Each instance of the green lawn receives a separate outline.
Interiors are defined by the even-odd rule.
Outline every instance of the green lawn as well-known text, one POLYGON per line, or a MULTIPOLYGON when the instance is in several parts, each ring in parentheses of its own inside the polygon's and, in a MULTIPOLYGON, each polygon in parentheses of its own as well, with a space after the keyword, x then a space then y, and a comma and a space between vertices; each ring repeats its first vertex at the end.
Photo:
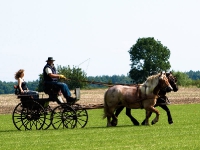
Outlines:
MULTIPOLYGON (((12 122, 12 115, 0 115, 0 140, 1 142, 0 149, 5 150, 9 149, 12 150, 21 150, 25 149, 29 150, 48 149, 61 150, 59 149, 84 150, 102 149, 117 150, 125 149, 148 150, 164 150, 168 149, 175 150, 179 149, 192 150, 194 149, 199 150, 200 148, 200 104, 190 104, 186 105, 169 105, 171 112, 175 124, 169 125, 167 121, 167 117, 165 111, 158 107, 161 113, 159 122, 152 126, 133 126, 129 118, 125 114, 124 110, 119 117, 118 126, 106 128, 106 119, 102 120, 103 110, 101 109, 88 110, 89 118, 88 123, 85 128, 63 129, 55 130, 51 128, 46 130, 18 131, 14 126, 12 122)), ((137 109, 139 110, 132 110, 132 114, 137 118, 139 122, 142 122, 145 113, 144 110, 137 109)), ((152 115, 151 121, 155 116, 156 115, 152 115)))

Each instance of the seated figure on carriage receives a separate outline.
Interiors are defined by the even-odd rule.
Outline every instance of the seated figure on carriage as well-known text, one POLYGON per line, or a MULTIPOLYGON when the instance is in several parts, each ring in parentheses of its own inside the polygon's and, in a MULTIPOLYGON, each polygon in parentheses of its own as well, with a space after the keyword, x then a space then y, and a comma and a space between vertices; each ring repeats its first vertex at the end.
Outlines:
POLYGON ((15 75, 15 79, 18 81, 18 85, 15 85, 14 87, 16 90, 15 94, 17 95, 19 94, 23 96, 24 94, 24 96, 28 95, 32 97, 34 99, 39 99, 39 95, 37 91, 35 91, 29 90, 27 86, 25 81, 24 80, 24 69, 21 69, 17 71, 15 75))
POLYGON ((46 89, 51 88, 53 85, 55 89, 56 88, 57 88, 57 93, 58 91, 59 93, 60 89, 64 97, 66 98, 68 104, 69 102, 70 104, 75 102, 76 100, 76 98, 71 97, 71 94, 69 89, 67 85, 68 84, 66 84, 62 82, 58 82, 58 79, 65 79, 67 78, 63 75, 60 75, 56 73, 56 70, 53 63, 56 60, 53 60, 53 57, 48 57, 48 60, 46 60, 47 64, 45 65, 43 69, 44 85, 44 89, 46 92, 46 89))

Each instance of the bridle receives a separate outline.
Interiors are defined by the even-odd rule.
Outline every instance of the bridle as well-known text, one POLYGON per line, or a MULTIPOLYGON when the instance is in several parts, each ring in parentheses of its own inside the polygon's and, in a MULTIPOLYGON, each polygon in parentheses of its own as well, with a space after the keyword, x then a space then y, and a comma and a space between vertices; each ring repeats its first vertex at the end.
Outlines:
MULTIPOLYGON (((158 83, 158 85, 156 86, 156 88, 155 87, 153 92, 154 94, 158 94, 160 91, 166 92, 169 91, 169 85, 171 86, 171 84, 169 83, 169 80, 166 75, 164 75, 164 82, 166 82, 166 79, 168 81, 169 85, 164 87, 160 88, 159 92, 157 90, 159 87, 163 85, 159 85, 163 83, 158 83), (158 92, 158 93, 157 93, 158 92)), ((161 79, 159 79, 159 82, 160 82, 161 79)))
POLYGON ((177 86, 176 81, 177 83, 177 78, 170 73, 166 75, 171 86, 172 86, 172 87, 174 91, 174 87, 177 86))

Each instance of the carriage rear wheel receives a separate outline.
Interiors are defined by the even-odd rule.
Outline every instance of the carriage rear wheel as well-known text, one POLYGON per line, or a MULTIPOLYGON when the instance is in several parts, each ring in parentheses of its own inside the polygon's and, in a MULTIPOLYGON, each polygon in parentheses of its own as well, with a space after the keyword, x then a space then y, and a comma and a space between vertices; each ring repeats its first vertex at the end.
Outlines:
POLYGON ((75 110, 70 106, 66 104, 62 104, 54 108, 51 115, 52 125, 54 129, 65 128, 71 128, 71 129, 75 127, 77 122, 77 119, 75 110))
POLYGON ((44 108, 37 102, 33 100, 27 100, 20 103, 15 107, 12 117, 13 123, 18 130, 30 130, 34 129, 38 130, 42 129, 43 126, 45 122, 46 116, 44 108))
POLYGON ((76 104, 72 105, 72 106, 76 112, 77 120, 77 122, 76 127, 79 128, 84 128, 86 125, 88 121, 88 114, 86 109, 81 107, 81 105, 77 104, 76 104))
POLYGON ((25 130, 25 128, 22 122, 22 117, 21 112, 22 114, 23 108, 22 103, 19 103, 14 109, 12 116, 13 123, 18 130, 25 130))

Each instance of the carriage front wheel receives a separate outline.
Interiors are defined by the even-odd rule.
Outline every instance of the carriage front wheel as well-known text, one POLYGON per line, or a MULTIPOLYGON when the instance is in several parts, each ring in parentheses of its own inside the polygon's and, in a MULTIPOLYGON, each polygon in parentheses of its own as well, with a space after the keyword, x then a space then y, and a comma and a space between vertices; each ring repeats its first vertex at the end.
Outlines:
POLYGON ((79 104, 76 104, 72 105, 72 108, 76 111, 77 121, 76 127, 79 128, 84 128, 86 125, 88 121, 88 115, 87 110, 80 105, 79 104))
POLYGON ((75 127, 77 122, 77 119, 75 110, 70 106, 66 104, 62 104, 54 108, 51 115, 52 125, 54 129, 65 128, 71 128, 71 129, 75 127))

